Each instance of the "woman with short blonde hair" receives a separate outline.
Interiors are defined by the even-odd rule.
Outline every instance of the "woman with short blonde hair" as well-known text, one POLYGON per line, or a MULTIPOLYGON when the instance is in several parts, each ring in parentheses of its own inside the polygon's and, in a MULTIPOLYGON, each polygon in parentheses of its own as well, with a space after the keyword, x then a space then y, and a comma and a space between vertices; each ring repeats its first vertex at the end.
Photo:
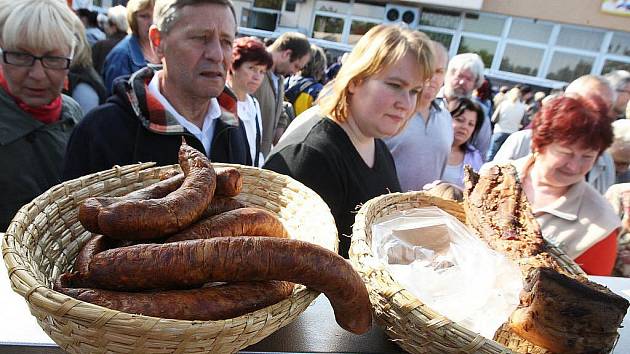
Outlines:
POLYGON ((412 54, 416 62, 421 65, 419 74, 426 78, 430 78, 433 70, 433 54, 429 47, 429 40, 426 35, 418 31, 392 26, 379 25, 367 32, 355 46, 344 62, 335 79, 325 88, 319 103, 322 113, 339 122, 344 122, 348 115, 348 92, 351 84, 358 83, 365 79, 374 75, 382 69, 400 61, 402 57, 408 53, 412 54))
POLYGON ((63 1, 55 0, 0 1, 0 116, 0 128, 3 132, 0 147, 0 160, 3 164, 0 174, 3 195, 0 199, 0 232, 4 231, 19 207, 61 181, 61 169, 67 141, 74 126, 82 117, 81 109, 76 102, 61 93, 74 54, 79 20, 63 1))
POLYGON ((317 122, 299 142, 288 145, 269 157, 264 167, 291 176, 317 192, 330 207, 340 234, 339 254, 348 258, 351 231, 356 207, 374 197, 387 193, 401 190, 392 156, 381 138, 397 134, 403 128, 415 109, 418 95, 422 90, 425 80, 431 77, 433 69, 433 55, 428 37, 417 31, 392 25, 379 25, 374 27, 361 38, 340 70, 335 80, 327 85, 320 95, 320 105, 321 113, 317 113, 317 122))

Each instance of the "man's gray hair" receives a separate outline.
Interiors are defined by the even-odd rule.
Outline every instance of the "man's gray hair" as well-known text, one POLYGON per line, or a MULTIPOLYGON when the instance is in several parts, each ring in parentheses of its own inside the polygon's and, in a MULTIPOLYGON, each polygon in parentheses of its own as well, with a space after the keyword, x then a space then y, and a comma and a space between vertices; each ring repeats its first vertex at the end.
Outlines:
POLYGON ((587 74, 579 77, 570 83, 565 90, 565 94, 575 94, 586 97, 591 97, 594 95, 598 96, 611 108, 617 97, 617 92, 612 86, 609 80, 602 76, 598 75, 587 74))
POLYGON ((604 75, 604 76, 610 83, 614 90, 618 91, 620 90, 624 90, 627 85, 630 84, 630 72, 623 70, 616 70, 604 75))
POLYGON ((475 75, 475 89, 481 86, 484 80, 484 64, 481 58, 478 54, 474 53, 462 53, 454 56, 449 62, 447 72, 464 69, 469 70, 475 75))
POLYGON ((190 6, 204 4, 216 4, 223 5, 229 8, 233 15, 236 26, 238 26, 235 10, 231 0, 157 0, 155 3, 153 15, 153 22, 161 33, 168 33, 179 18, 182 9, 186 6, 190 6))

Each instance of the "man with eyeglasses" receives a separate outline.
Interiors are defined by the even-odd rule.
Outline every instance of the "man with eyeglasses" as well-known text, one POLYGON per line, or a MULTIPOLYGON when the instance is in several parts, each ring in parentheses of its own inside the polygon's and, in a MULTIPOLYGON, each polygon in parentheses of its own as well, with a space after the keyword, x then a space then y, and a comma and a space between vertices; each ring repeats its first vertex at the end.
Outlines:
POLYGON ((73 128, 79 121, 83 114, 78 104, 69 97, 61 94, 75 48, 75 16, 64 2, 56 0, 21 0, 17 1, 3 1, 0 13, 0 120, 0 160, 2 164, 0 171, 0 189, 2 193, 0 200, 0 232, 5 230, 18 209, 52 186, 61 182, 62 162, 67 142, 73 128))
POLYGON ((222 162, 252 165, 244 126, 236 115, 236 98, 225 86, 227 70, 232 63, 232 46, 236 33, 235 13, 230 0, 157 0, 154 9, 154 23, 149 30, 149 38, 156 55, 161 59, 162 70, 151 67, 142 68, 126 80, 119 80, 115 87, 113 96, 104 104, 92 110, 75 129, 69 142, 63 173, 65 180, 120 165, 152 161, 160 165, 177 164, 179 148, 183 137, 189 145, 204 153, 214 162, 222 162))
MULTIPOLYGON (((456 100, 458 98, 469 98, 478 101, 473 95, 474 90, 480 87, 484 80, 484 64, 480 56, 474 53, 463 53, 455 56, 450 60, 445 75, 444 86, 438 97, 443 97, 448 101, 456 100)), ((486 106, 481 103, 481 106, 484 111, 484 120, 480 129, 472 138, 472 144, 481 154, 485 158, 489 149, 491 140, 492 132, 490 120, 491 115, 486 106)))

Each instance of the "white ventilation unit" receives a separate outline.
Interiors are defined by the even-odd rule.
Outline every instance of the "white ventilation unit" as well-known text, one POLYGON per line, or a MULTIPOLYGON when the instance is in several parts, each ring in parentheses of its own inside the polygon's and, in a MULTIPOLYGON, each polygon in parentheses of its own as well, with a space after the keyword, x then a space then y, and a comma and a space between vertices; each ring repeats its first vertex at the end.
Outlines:
POLYGON ((403 23, 407 25, 411 28, 416 28, 418 23, 419 17, 419 9, 417 8, 397 5, 387 4, 385 8, 385 14, 384 23, 403 23))

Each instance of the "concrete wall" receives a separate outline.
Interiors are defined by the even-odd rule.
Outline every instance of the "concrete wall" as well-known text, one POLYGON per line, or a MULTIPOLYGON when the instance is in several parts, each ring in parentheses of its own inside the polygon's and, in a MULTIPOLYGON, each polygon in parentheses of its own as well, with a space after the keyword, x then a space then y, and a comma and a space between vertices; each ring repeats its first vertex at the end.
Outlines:
POLYGON ((630 31, 630 16, 622 16, 610 14, 601 11, 602 0, 529 0, 525 1, 517 0, 484 0, 480 11, 552 21, 555 22, 589 26, 625 31, 630 31))

